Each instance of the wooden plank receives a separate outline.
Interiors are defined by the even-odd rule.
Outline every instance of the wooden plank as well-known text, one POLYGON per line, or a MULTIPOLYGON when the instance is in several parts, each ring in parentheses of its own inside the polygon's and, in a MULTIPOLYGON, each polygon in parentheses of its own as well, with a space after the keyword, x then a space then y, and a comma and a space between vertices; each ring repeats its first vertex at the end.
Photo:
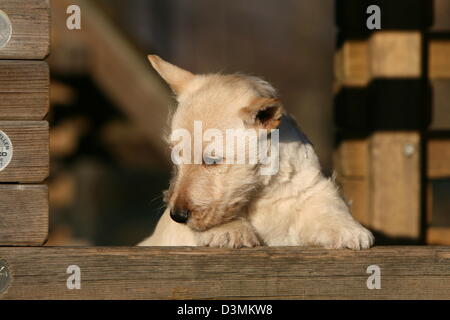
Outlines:
POLYGON ((335 168, 339 176, 348 177, 358 177, 360 178, 367 177, 369 157, 368 146, 367 139, 348 139, 341 142, 335 152, 334 157, 334 162, 335 168))
POLYGON ((6 13, 11 23, 12 29, 12 34, 8 43, 0 49, 0 59, 43 59, 49 54, 50 36, 50 6, 48 0, 0 0, 0 9, 6 13))
POLYGON ((446 31, 444 30, 450 31, 450 1, 446 0, 434 0, 433 3, 433 23, 432 30, 437 31, 446 31))
MULTIPOLYGON (((374 185, 369 180, 373 178, 373 175, 368 175, 366 169, 371 166, 370 161, 376 161, 369 158, 368 153, 369 144, 367 140, 361 139, 349 139, 342 142, 337 149, 334 156, 334 161, 339 184, 341 185, 343 195, 351 204, 351 210, 356 219, 366 226, 384 229, 380 221, 377 227, 377 222, 373 223, 369 205, 373 195, 379 195, 373 192, 374 185)), ((432 137, 428 139, 427 148, 427 179, 444 179, 450 177, 450 139, 432 137)), ((429 224, 431 221, 432 201, 427 201, 427 218, 429 224)), ((427 184, 428 199, 431 199, 432 189, 430 184, 427 184)))
MULTIPOLYGON (((370 161, 369 156, 369 142, 364 139, 349 139, 341 142, 334 154, 334 167, 339 177, 362 178, 368 176, 368 169, 370 161)), ((427 179, 438 179, 450 177, 450 139, 440 138, 429 138, 427 145, 427 179)))
POLYGON ((421 62, 422 56, 421 52, 422 36, 420 32, 412 31, 384 31, 375 33, 370 37, 369 44, 370 70, 371 77, 388 78, 417 78, 421 76, 421 62))
POLYGON ((48 111, 49 105, 49 69, 47 63, 42 61, 13 61, 0 61, 0 120, 42 120, 48 111))
POLYGON ((335 119, 337 126, 348 131, 371 132, 377 130, 423 130, 428 128, 431 122, 431 107, 429 103, 430 96, 428 84, 419 78, 374 78, 367 87, 342 87, 335 97, 335 119))
POLYGON ((450 139, 439 139, 430 139, 427 144, 427 174, 428 178, 433 179, 446 178, 450 177, 450 139))
POLYGON ((69 248, 61 247, 23 248, 0 248, 0 257, 9 264, 13 278, 11 285, 1 298, 8 299, 236 299, 240 298, 271 299, 450 299, 450 247, 411 247, 377 247, 364 251, 332 250, 292 247, 264 247, 238 250, 206 248, 136 248, 69 248), (66 272, 69 265, 78 265, 81 271, 81 290, 69 290, 66 285, 69 276, 66 272), (366 271, 369 265, 379 265, 381 273, 381 290, 370 290, 366 287, 369 275, 366 271))
POLYGON ((0 121, 0 130, 6 134, 12 142, 13 150, 13 155, 10 164, 2 171, 0 171, 0 182, 41 182, 48 176, 49 170, 49 129, 47 121, 0 121))
POLYGON ((373 78, 419 78, 422 72, 421 63, 422 56, 421 52, 422 40, 422 36, 420 32, 403 31, 384 31, 375 33, 368 39, 346 40, 341 47, 335 54, 335 76, 338 88, 342 86, 365 87, 373 78))
MULTIPOLYGON (((152 68, 148 61, 145 53, 138 52, 123 35, 114 23, 97 7, 93 1, 83 0, 59 0, 53 2, 52 8, 56 21, 64 22, 67 16, 65 10, 70 4, 77 4, 82 8, 83 16, 83 28, 77 33, 78 44, 85 44, 83 51, 79 50, 74 54, 83 52, 82 58, 86 57, 88 60, 85 64, 93 78, 111 99, 135 124, 149 140, 161 158, 166 160, 170 158, 165 143, 161 138, 161 134, 167 122, 170 106, 174 104, 168 89, 152 68)), ((72 47, 72 41, 67 41, 73 32, 63 28, 58 28, 55 32, 60 45, 72 47)), ((50 57, 50 63, 53 68, 52 61, 58 66, 58 52, 54 57, 50 57)), ((66 50, 61 53, 67 56, 66 50)), ((61 52, 61 46, 57 49, 61 52)))
POLYGON ((426 242, 430 245, 443 245, 450 246, 450 227, 429 227, 427 230, 426 242))
POLYGON ((351 86, 366 86, 370 80, 369 67, 369 49, 368 42, 364 40, 347 40, 335 54, 335 76, 337 81, 340 85, 351 86))
POLYGON ((367 227, 371 227, 370 205, 370 188, 368 178, 359 178, 343 177, 339 177, 338 182, 341 188, 341 192, 348 204, 353 217, 359 222, 367 227))
POLYGON ((426 223, 427 225, 431 225, 433 217, 433 185, 431 181, 428 181, 426 184, 426 223))
POLYGON ((429 129, 434 131, 441 130, 450 130, 450 78, 446 79, 437 79, 430 81, 432 89, 432 121, 431 125, 429 129))
POLYGON ((450 79, 450 39, 433 39, 428 43, 429 57, 428 64, 429 74, 430 79, 450 79))
POLYGON ((46 185, 26 185, 10 184, 0 185, 0 245, 42 245, 47 238, 48 232, 48 190, 46 185))
POLYGON ((371 222, 369 202, 370 188, 368 173, 369 163, 369 150, 367 138, 352 138, 341 141, 333 155, 334 166, 337 176, 337 180, 342 194, 349 205, 351 213, 355 219, 364 225, 370 227, 371 222))
MULTIPOLYGON (((374 176, 368 174, 367 168, 371 167, 370 161, 374 161, 369 158, 369 141, 362 139, 350 139, 341 142, 334 155, 334 162, 338 180, 345 198, 352 203, 351 210, 356 219, 367 226, 372 226, 369 203, 373 194, 373 185, 370 181, 374 176)), ((427 145, 427 179, 444 179, 450 177, 450 139, 440 138, 429 138, 427 145)), ((432 201, 427 201, 427 222, 431 223, 432 207, 432 201)), ((432 193, 431 184, 427 184, 428 199, 431 199, 432 193)))
POLYGON ((371 159, 370 170, 372 225, 375 230, 382 232, 387 236, 417 239, 420 234, 421 200, 420 191, 421 187, 420 146, 420 135, 416 132, 377 132, 372 136, 370 144, 370 155, 371 159))

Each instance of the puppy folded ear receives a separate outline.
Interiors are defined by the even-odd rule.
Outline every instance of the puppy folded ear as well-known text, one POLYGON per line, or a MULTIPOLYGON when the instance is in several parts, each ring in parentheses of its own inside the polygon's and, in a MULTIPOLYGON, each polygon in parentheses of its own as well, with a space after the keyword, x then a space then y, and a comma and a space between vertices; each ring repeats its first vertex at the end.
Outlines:
POLYGON ((243 120, 246 127, 255 128, 274 129, 278 128, 281 121, 281 117, 283 113, 283 108, 279 100, 272 98, 258 98, 248 106, 241 109, 240 111, 240 115, 243 120))
POLYGON ((148 55, 148 59, 154 68, 170 87, 175 94, 180 94, 184 87, 194 78, 194 74, 186 70, 180 68, 163 60, 159 56, 155 55, 148 55))

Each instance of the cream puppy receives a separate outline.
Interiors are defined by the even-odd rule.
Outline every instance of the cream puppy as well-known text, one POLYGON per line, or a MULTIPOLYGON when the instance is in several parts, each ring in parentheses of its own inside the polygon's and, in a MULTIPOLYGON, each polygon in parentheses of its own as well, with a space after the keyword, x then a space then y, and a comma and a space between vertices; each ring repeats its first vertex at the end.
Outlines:
MULTIPOLYGON (((202 124, 203 130, 214 129, 224 133, 228 130, 264 129, 269 130, 278 129, 279 143, 269 153, 277 158, 272 174, 263 174, 261 169, 268 164, 257 163, 229 164, 224 157, 192 164, 183 163, 175 165, 175 171, 165 198, 167 207, 153 234, 138 245, 145 246, 205 246, 238 248, 262 245, 275 246, 317 246, 332 248, 366 249, 373 245, 375 239, 370 232, 353 219, 333 180, 323 176, 318 159, 310 142, 298 128, 294 120, 286 114, 276 96, 276 92, 270 84, 258 78, 239 74, 229 75, 214 74, 204 75, 195 75, 163 60, 157 56, 151 55, 149 59, 154 68, 169 85, 177 96, 178 106, 171 120, 171 132, 182 130, 194 134, 196 122, 202 124)), ((171 140, 172 148, 175 148, 175 142, 171 140)), ((271 140, 270 146, 275 145, 271 140)))

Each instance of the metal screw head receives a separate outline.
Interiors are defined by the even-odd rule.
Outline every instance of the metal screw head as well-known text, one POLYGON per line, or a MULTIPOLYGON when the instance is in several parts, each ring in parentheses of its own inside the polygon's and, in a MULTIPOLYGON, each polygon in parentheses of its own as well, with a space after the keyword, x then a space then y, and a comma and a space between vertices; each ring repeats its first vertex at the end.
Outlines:
POLYGON ((0 258, 0 294, 5 293, 12 281, 12 276, 10 272, 9 267, 6 261, 0 258))
POLYGON ((4 11, 0 10, 0 48, 1 48, 7 45, 11 38, 12 34, 12 25, 10 20, 8 16, 4 11))
POLYGON ((410 143, 406 143, 404 146, 404 150, 403 151, 405 156, 409 157, 413 155, 415 151, 415 149, 414 145, 410 143))

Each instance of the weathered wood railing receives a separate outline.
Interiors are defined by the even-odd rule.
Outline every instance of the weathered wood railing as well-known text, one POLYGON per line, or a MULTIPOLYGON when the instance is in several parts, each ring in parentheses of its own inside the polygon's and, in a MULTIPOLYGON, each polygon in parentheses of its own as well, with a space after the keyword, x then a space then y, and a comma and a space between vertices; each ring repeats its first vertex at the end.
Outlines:
POLYGON ((450 299, 450 248, 440 247, 377 247, 364 251, 309 249, 297 247, 264 247, 251 249, 167 248, 136 247, 130 248, 77 248, 0 248, 0 254, 8 263, 12 277, 11 285, 1 298, 8 299, 241 299, 446 299, 450 299), (80 289, 69 289, 66 284, 69 277, 67 269, 71 264, 80 268, 80 289), (379 267, 380 289, 369 289, 373 272, 369 266, 379 267))

